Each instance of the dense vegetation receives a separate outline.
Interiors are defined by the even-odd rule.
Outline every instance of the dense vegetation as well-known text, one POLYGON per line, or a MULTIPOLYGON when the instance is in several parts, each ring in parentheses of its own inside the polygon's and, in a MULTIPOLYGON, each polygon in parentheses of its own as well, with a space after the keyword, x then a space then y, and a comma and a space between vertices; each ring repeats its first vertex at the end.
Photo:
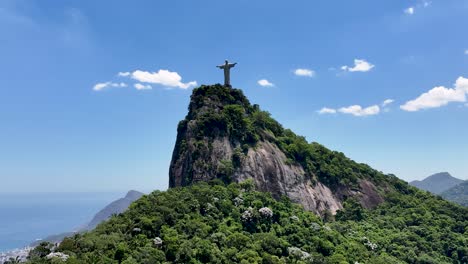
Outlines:
MULTIPOLYGON (((333 189, 341 185, 355 185, 358 179, 370 178, 375 181, 386 181, 385 175, 371 168, 367 165, 354 162, 340 152, 332 151, 317 143, 310 143, 303 137, 297 135, 289 129, 284 129, 281 124, 272 118, 268 112, 262 111, 258 105, 252 105, 240 89, 233 89, 220 85, 203 86, 194 89, 189 107, 189 112, 186 118, 179 123, 178 134, 181 138, 177 142, 174 160, 185 151, 187 142, 182 138, 187 130, 190 121, 195 121, 194 138, 198 141, 196 145, 199 151, 194 152, 193 160, 199 159, 204 148, 209 148, 209 141, 216 137, 228 136, 233 144, 238 146, 238 153, 246 152, 249 147, 255 147, 256 143, 263 140, 275 143, 287 156, 291 163, 300 164, 313 181, 318 180, 333 189)), ((236 154, 231 162, 236 167, 236 154)), ((220 172, 220 178, 226 179, 224 172, 220 172)), ((216 168, 207 168, 212 170, 216 168)))
POLYGON ((267 113, 249 102, 240 90, 215 85, 198 87, 193 92, 187 118, 178 125, 178 138, 174 155, 181 155, 191 146, 192 156, 191 167, 204 160, 197 158, 209 151, 211 139, 220 136, 227 136, 235 148, 232 160, 222 160, 217 168, 205 168, 218 171, 219 179, 171 189, 165 192, 156 191, 132 204, 127 212, 113 217, 90 232, 65 239, 58 247, 45 243, 34 249, 30 254, 30 263, 149 263, 352 263, 416 263, 468 263, 468 209, 448 202, 427 192, 416 189, 392 175, 385 175, 364 164, 357 163, 346 157, 343 153, 332 151, 317 143, 308 143, 305 139, 284 128, 267 113), (286 155, 291 163, 301 165, 312 180, 318 180, 332 188, 355 185, 359 179, 369 179, 379 186, 385 201, 373 210, 364 209, 354 198, 348 198, 344 203, 344 208, 334 216, 326 214, 321 218, 284 198, 275 201, 269 193, 255 192, 252 182, 230 183, 229 177, 239 164, 241 155, 261 141, 268 141, 277 145, 286 155), (185 134, 190 128, 189 143, 185 141, 185 134))
POLYGON ((468 207, 468 181, 465 181, 457 185, 442 193, 441 196, 446 199, 467 207, 468 207))
POLYGON ((156 191, 132 204, 129 210, 98 226, 95 231, 65 239, 56 250, 50 245, 44 244, 32 251, 30 263, 50 263, 58 260, 44 258, 53 250, 70 256, 65 263, 239 263, 434 263, 468 263, 468 234, 466 228, 468 224, 468 209, 457 206, 401 182, 400 191, 389 194, 388 201, 373 211, 365 210, 352 200, 345 202, 345 209, 337 214, 336 219, 325 222, 312 213, 305 211, 285 198, 275 201, 269 194, 254 191, 251 181, 225 186, 220 180, 207 183, 201 183, 188 187, 170 189, 165 192, 156 191))

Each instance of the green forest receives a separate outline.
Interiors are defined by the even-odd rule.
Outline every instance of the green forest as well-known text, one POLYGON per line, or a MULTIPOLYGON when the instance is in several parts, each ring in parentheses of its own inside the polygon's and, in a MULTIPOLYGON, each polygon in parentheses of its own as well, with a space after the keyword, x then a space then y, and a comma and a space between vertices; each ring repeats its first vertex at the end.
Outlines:
POLYGON ((44 242, 30 253, 30 263, 183 263, 377 263, 468 263, 468 210, 401 182, 400 190, 388 194, 387 201, 374 210, 366 210, 352 200, 345 201, 345 209, 323 220, 285 198, 276 201, 269 194, 255 191, 253 183, 249 181, 238 184, 225 185, 222 181, 217 180, 207 183, 199 183, 189 187, 174 188, 164 192, 156 191, 132 204, 129 210, 100 225, 93 231, 65 239, 57 248, 44 242), (64 262, 58 259, 45 259, 51 251, 61 252, 70 257, 64 262))

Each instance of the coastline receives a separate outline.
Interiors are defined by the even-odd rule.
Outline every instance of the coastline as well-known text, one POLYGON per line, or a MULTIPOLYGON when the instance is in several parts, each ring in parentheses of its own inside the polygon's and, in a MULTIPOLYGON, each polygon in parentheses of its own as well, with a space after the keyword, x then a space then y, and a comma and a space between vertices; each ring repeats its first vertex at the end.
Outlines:
POLYGON ((33 248, 34 247, 27 246, 23 248, 14 249, 9 251, 4 252, 0 252, 0 264, 4 264, 3 263, 11 258, 15 259, 16 258, 18 257, 21 262, 26 260, 29 253, 33 248))

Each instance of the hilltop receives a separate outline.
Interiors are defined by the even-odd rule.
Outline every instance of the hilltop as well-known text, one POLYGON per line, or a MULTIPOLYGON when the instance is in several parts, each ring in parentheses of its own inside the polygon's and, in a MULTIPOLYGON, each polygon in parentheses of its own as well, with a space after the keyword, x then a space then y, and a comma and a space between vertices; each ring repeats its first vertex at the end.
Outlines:
POLYGON ((420 189, 428 191, 435 194, 440 194, 445 191, 463 182, 463 180, 454 177, 447 172, 440 172, 442 173, 437 173, 430 176, 421 181, 418 180, 410 182, 410 184, 420 189))
POLYGON ((364 208, 372 208, 383 201, 383 195, 387 190, 392 179, 366 165, 354 162, 340 152, 332 151, 317 143, 310 143, 304 138, 285 128, 270 116, 268 112, 262 111, 258 105, 252 105, 240 90, 219 85, 194 88, 186 118, 179 123, 177 139, 170 168, 169 187, 186 186, 196 182, 210 180, 218 178, 227 183, 234 182, 241 182, 247 179, 252 179, 259 190, 272 193, 274 197, 278 198, 284 195, 301 204, 307 209, 322 215, 326 213, 334 214, 343 207, 343 201, 350 197, 355 197, 364 208))

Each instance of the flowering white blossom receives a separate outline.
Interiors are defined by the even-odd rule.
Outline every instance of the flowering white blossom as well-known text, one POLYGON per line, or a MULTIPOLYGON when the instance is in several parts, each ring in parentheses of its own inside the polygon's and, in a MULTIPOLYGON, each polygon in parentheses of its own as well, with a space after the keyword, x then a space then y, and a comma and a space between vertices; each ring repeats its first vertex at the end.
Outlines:
POLYGON ((160 237, 157 237, 153 239, 153 243, 155 246, 159 246, 162 245, 163 241, 160 237))
POLYGON ((241 216, 242 221, 245 222, 249 222, 253 220, 253 212, 252 214, 253 208, 251 207, 249 207, 246 211, 245 210, 241 216))
POLYGON ((294 221, 299 221, 299 218, 296 216, 294 215, 289 218, 294 221))
POLYGON ((52 259, 55 258, 59 259, 63 261, 66 261, 69 257, 69 255, 59 252, 54 252, 49 254, 45 257, 48 259, 52 259))
POLYGON ((234 202, 236 206, 238 206, 243 203, 243 199, 239 196, 235 197, 237 198, 234 198, 234 202))
POLYGON ((311 255, 307 252, 304 251, 299 248, 295 247, 288 247, 288 251, 289 255, 302 260, 306 260, 311 259, 311 255))
POLYGON ((363 242, 364 240, 364 245, 368 247, 369 249, 374 250, 379 246, 375 243, 372 243, 368 238, 364 236, 365 237, 362 237, 363 242))
POLYGON ((273 216, 273 212, 270 208, 266 207, 262 207, 264 208, 260 208, 259 211, 260 215, 262 215, 264 217, 271 218, 273 216))

